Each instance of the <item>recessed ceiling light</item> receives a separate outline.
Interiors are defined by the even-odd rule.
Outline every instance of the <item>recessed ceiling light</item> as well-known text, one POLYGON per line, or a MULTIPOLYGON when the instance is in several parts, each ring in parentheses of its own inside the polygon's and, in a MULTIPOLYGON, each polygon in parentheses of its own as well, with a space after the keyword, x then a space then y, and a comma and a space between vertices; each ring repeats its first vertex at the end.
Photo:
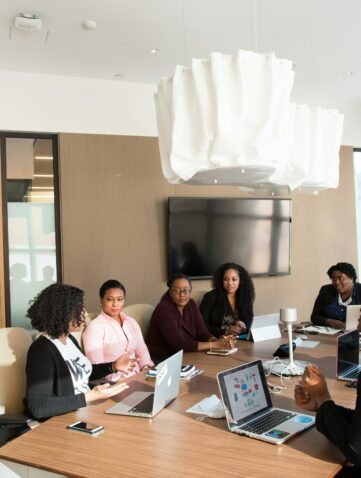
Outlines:
POLYGON ((119 79, 123 78, 124 75, 120 73, 114 75, 114 79, 119 79))
POLYGON ((95 21, 91 20, 86 20, 82 22, 82 24, 83 28, 89 30, 95 30, 97 27, 97 23, 95 21))
POLYGON ((156 55, 161 51, 157 48, 154 48, 150 50, 150 53, 154 55, 156 55))

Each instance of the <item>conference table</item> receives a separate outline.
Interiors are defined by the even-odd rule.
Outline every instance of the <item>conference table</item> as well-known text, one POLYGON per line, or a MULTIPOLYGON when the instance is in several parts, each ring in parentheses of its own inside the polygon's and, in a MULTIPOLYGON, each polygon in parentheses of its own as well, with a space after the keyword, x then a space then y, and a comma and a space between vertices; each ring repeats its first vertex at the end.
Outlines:
MULTIPOLYGON (((119 397, 96 403, 68 414, 50 419, 31 431, 0 448, 0 458, 32 468, 39 468, 62 476, 81 477, 192 477, 196 478, 251 477, 332 477, 339 470, 344 459, 340 452, 322 435, 313 427, 296 436, 284 444, 278 446, 229 432, 225 419, 206 418, 199 420, 197 415, 186 413, 187 409, 206 397, 219 392, 216 380, 216 373, 256 359, 269 360, 280 343, 286 342, 286 337, 257 343, 239 341, 237 354, 229 356, 213 356, 202 353, 185 354, 183 363, 194 364, 205 372, 188 381, 182 378, 178 397, 153 419, 113 415, 104 413, 119 397), (79 420, 104 425, 105 431, 94 437, 68 430, 66 426, 79 420)), ((330 390, 337 403, 354 408, 356 393, 355 389, 345 387, 345 382, 335 381, 335 364, 336 336, 309 337, 322 342, 315 348, 296 348, 295 359, 310 361, 319 365, 326 375, 330 390)), ((293 398, 293 389, 299 378, 293 377, 285 381, 287 389, 279 394, 271 393, 273 405, 297 411, 293 398)), ((152 389, 154 382, 145 381, 143 372, 129 379, 130 391, 152 389)), ((269 376, 269 382, 278 385, 281 380, 276 376, 269 376)))

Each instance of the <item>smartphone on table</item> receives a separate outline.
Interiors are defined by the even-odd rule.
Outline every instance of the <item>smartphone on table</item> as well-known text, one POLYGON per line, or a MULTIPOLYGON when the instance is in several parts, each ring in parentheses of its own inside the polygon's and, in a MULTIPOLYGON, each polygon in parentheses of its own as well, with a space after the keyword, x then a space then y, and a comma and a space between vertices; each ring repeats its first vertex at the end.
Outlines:
POLYGON ((95 435, 103 431, 104 427, 101 425, 94 425, 96 424, 80 421, 78 421, 66 427, 69 429, 91 435, 95 435))

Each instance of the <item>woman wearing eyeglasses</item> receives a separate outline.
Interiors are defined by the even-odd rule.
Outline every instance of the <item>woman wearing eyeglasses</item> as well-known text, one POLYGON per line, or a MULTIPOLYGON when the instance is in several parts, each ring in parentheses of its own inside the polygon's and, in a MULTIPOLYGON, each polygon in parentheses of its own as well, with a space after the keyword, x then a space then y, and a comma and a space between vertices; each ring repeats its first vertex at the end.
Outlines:
POLYGON ((162 297, 160 302, 155 309, 152 315, 146 341, 153 360, 158 362, 181 350, 188 352, 205 351, 211 349, 230 349, 234 345, 234 341, 233 337, 224 337, 217 339, 210 334, 205 325, 196 303, 189 297, 192 289, 190 278, 183 274, 176 274, 167 282, 168 290, 162 297))

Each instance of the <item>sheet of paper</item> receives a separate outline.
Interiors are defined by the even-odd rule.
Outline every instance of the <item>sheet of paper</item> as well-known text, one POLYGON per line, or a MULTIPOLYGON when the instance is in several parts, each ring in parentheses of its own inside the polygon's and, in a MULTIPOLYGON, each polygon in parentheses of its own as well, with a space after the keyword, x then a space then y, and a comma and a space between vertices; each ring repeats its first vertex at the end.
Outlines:
POLYGON ((317 341, 307 340, 302 340, 301 343, 298 344, 297 347, 302 348, 314 348, 321 342, 317 341))
POLYGON ((186 412, 190 413, 201 414, 205 414, 207 415, 220 406, 221 400, 214 394, 209 397, 207 397, 186 410, 186 412))
POLYGON ((336 334, 340 332, 340 329, 335 329, 330 327, 320 326, 308 326, 303 328, 306 333, 311 331, 320 333, 321 334, 332 335, 336 334))

